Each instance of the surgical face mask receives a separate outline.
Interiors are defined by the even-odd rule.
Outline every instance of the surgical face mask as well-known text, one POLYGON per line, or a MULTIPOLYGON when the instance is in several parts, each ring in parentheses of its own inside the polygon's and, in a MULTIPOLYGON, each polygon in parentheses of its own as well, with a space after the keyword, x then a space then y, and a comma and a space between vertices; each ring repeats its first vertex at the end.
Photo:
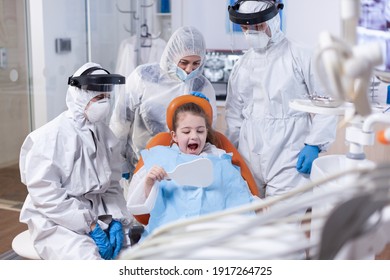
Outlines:
POLYGON ((183 81, 189 80, 193 78, 198 75, 199 69, 200 68, 198 68, 194 70, 189 74, 185 73, 187 72, 185 71, 179 67, 177 67, 176 70, 176 74, 179 79, 183 81))
POLYGON ((256 50, 257 49, 263 49, 267 46, 270 39, 270 38, 264 31, 248 30, 244 33, 245 35, 245 37, 250 47, 256 50))
POLYGON ((108 98, 104 98, 95 102, 90 103, 89 107, 85 110, 85 114, 89 121, 92 123, 103 121, 107 118, 110 112, 110 101, 108 98))

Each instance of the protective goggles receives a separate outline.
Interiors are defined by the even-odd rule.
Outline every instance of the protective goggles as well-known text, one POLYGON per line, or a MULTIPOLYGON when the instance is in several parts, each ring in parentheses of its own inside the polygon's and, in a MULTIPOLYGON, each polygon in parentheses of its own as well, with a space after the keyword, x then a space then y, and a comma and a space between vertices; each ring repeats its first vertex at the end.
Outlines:
POLYGON ((253 25, 265 22, 277 15, 280 9, 283 9, 284 5, 285 4, 274 1, 251 0, 239 0, 232 6, 228 5, 229 18, 232 22, 241 25, 253 25), (237 12, 239 8, 241 3, 246 1, 269 2, 274 4, 264 10, 254 13, 241 13, 237 12))
POLYGON ((125 77, 121 75, 115 74, 110 74, 110 72, 102 68, 98 67, 91 67, 86 70, 79 76, 75 77, 71 76, 68 80, 68 85, 74 86, 84 90, 94 91, 101 92, 111 92, 113 88, 113 85, 120 84, 125 84, 125 77), (108 74, 96 74, 88 75, 97 70, 101 70, 106 72, 108 74))

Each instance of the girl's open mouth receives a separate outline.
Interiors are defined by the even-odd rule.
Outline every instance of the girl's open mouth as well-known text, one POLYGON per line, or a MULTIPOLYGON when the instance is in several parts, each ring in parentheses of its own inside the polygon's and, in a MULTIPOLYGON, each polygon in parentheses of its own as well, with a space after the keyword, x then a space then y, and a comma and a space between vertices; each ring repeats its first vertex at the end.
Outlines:
POLYGON ((190 150, 196 150, 198 148, 198 144, 194 144, 196 143, 192 144, 189 144, 188 147, 190 150))

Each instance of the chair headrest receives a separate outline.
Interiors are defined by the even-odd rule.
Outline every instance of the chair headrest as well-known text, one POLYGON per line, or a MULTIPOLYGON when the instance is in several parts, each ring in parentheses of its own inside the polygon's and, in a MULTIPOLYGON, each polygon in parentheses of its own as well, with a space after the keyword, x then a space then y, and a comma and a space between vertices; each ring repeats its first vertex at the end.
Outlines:
POLYGON ((204 98, 192 95, 183 95, 178 97, 177 97, 170 102, 167 108, 166 118, 166 122, 169 129, 170 130, 174 129, 173 128, 173 119, 174 113, 178 107, 179 107, 184 104, 189 103, 194 103, 201 107, 204 111, 207 117, 209 124, 212 125, 213 115, 211 104, 205 99, 204 98))

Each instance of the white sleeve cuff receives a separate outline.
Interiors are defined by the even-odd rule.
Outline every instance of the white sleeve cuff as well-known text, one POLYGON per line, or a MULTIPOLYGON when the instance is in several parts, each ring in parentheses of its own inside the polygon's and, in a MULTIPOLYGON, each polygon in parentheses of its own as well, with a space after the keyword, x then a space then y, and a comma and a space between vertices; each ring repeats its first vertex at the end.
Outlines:
POLYGON ((158 192, 159 187, 157 182, 154 184, 148 197, 146 198, 145 199, 144 180, 142 180, 137 186, 135 190, 130 194, 127 204, 127 207, 131 214, 136 215, 146 214, 150 213, 153 208, 155 204, 158 192))

